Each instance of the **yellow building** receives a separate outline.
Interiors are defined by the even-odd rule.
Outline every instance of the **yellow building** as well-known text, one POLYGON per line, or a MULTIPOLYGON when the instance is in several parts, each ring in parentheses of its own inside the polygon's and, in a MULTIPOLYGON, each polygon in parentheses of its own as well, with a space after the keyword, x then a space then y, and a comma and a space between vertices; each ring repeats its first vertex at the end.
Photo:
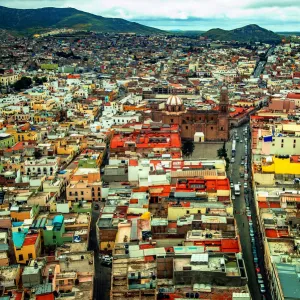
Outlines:
POLYGON ((14 137, 16 142, 23 141, 37 140, 38 139, 38 135, 37 132, 33 131, 18 132, 17 130, 10 132, 10 130, 8 130, 5 132, 12 134, 14 137))
POLYGON ((29 92, 30 100, 31 98, 31 104, 30 102, 31 107, 33 107, 33 103, 34 105, 35 101, 39 101, 44 99, 46 96, 46 92, 41 90, 42 91, 34 92, 29 92))
MULTIPOLYGON (((178 219, 187 215, 193 215, 198 214, 205 215, 206 213, 207 207, 202 207, 200 203, 188 203, 185 205, 181 206, 177 206, 169 205, 168 208, 168 220, 171 221, 177 221, 178 219)), ((231 206, 229 206, 225 208, 227 214, 231 215, 233 214, 233 210, 231 206)))
POLYGON ((73 158, 77 149, 75 149, 75 146, 69 145, 68 145, 64 144, 66 145, 59 145, 56 150, 58 155, 71 155, 73 158))
POLYGON ((4 75, 0 75, 0 84, 3 86, 8 86, 9 84, 13 84, 17 81, 19 80, 19 75, 13 74, 2 74, 4 75))
POLYGON ((30 259, 34 259, 40 256, 41 250, 41 241, 40 230, 35 233, 26 233, 24 229, 20 227, 15 229, 17 229, 18 230, 13 232, 13 237, 14 249, 16 260, 16 262, 22 264, 26 264, 28 263, 30 259))
POLYGON ((290 156, 292 157, 277 156, 279 157, 273 156, 271 161, 269 162, 265 159, 263 159, 262 164, 262 172, 265 173, 286 174, 296 175, 300 175, 300 161, 298 157, 299 156, 290 156))
POLYGON ((34 111, 41 110, 51 111, 55 106, 56 104, 55 100, 51 99, 47 100, 43 100, 33 101, 31 102, 31 106, 34 111))

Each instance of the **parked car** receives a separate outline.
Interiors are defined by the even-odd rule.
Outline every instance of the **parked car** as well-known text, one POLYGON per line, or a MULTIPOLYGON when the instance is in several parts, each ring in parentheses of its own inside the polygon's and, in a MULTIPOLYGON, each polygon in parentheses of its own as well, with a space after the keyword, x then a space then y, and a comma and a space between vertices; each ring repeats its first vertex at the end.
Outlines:
POLYGON ((261 293, 265 293, 266 292, 265 285, 264 284, 260 284, 260 291, 261 293))
POLYGON ((94 209, 97 210, 99 209, 99 204, 95 203, 94 205, 94 209))
POLYGON ((247 211, 247 216, 248 220, 252 219, 252 215, 250 211, 247 211))
POLYGON ((250 236, 250 237, 254 237, 254 233, 253 229, 250 228, 249 232, 250 236))
POLYGON ((233 182, 230 182, 230 188, 234 188, 234 186, 233 182))
POLYGON ((236 199, 234 194, 232 194, 231 199, 234 200, 236 199))
POLYGON ((257 280, 259 284, 264 284, 263 278, 261 274, 259 273, 257 273, 257 280))

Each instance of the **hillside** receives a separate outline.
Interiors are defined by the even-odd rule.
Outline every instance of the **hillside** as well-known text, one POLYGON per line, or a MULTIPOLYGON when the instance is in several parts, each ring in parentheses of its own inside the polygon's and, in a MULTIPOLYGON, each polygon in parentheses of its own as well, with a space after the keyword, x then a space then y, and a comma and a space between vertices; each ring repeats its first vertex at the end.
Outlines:
POLYGON ((225 30, 217 28, 218 29, 211 29, 201 35, 214 40, 229 41, 250 42, 256 42, 277 43, 281 40, 280 36, 271 31, 265 29, 258 26, 258 25, 253 24, 249 25, 243 27, 231 30, 225 30))
POLYGON ((0 6, 0 29, 5 29, 14 32, 24 34, 32 34, 38 32, 42 32, 46 30, 58 28, 69 28, 83 30, 89 30, 99 32, 113 32, 120 33, 131 32, 144 34, 163 33, 161 30, 118 18, 107 18, 80 11, 73 8, 52 8, 52 7, 37 9, 16 9, 0 6))

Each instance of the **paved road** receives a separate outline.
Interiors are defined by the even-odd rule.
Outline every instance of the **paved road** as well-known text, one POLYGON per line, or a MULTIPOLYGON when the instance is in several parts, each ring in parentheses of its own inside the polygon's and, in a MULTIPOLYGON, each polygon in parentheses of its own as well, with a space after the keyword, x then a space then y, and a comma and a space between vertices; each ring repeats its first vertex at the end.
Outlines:
MULTIPOLYGON (((263 73, 265 65, 266 65, 266 61, 259 61, 254 71, 253 75, 256 79, 257 78, 263 73)), ((272 52, 273 54, 275 48, 273 47, 272 47, 268 49, 265 56, 267 61, 267 57, 271 55, 272 55, 272 52)))
MULTIPOLYGON (((234 183, 241 182, 241 195, 236 197, 234 201, 234 207, 235 217, 237 224, 240 237, 243 255, 247 271, 249 288, 251 293, 252 299, 258 300, 262 298, 257 281, 256 272, 254 265, 252 251, 252 247, 249 232, 249 226, 247 217, 244 213, 246 209, 245 195, 243 186, 244 180, 240 176, 239 171, 241 164, 241 160, 242 156, 245 156, 245 142, 241 143, 237 142, 236 150, 235 163, 231 164, 229 171, 229 175, 231 179, 234 183)), ((256 225, 256 220, 254 212, 254 207, 252 203, 252 192, 248 182, 248 194, 250 201, 250 207, 252 211, 252 218, 254 229, 256 233, 256 242, 259 261, 259 266, 261 270, 262 275, 264 275, 263 265, 260 263, 263 262, 262 257, 262 252, 259 247, 258 237, 256 225)), ((243 125, 245 126, 235 129, 240 137, 244 136, 242 135, 243 128, 247 125, 243 125)), ((250 164, 250 153, 249 148, 250 146, 248 142, 248 161, 250 164)))
POLYGON ((99 254, 95 228, 99 213, 99 210, 93 210, 92 217, 90 236, 89 243, 89 250, 94 252, 95 275, 94 278, 94 300, 109 300, 111 276, 111 268, 101 265, 101 262, 99 258, 99 254))

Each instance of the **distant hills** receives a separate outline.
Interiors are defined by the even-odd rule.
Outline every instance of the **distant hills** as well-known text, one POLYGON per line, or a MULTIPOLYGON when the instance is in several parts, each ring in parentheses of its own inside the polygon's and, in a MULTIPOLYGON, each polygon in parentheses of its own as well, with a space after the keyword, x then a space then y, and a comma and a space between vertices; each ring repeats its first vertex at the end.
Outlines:
POLYGON ((250 42, 258 42, 273 43, 277 43, 281 41, 281 37, 277 34, 273 32, 254 24, 252 24, 243 27, 231 30, 225 30, 218 28, 209 30, 201 35, 208 38, 214 40, 227 41, 250 42))
POLYGON ((55 8, 51 7, 38 9, 17 9, 0 6, 0 29, 4 29, 17 34, 33 34, 48 31, 53 29, 66 28, 99 32, 129 33, 151 34, 156 33, 164 33, 161 30, 125 20, 120 18, 107 18, 88 13, 71 8, 55 8))
MULTIPOLYGON (((57 29, 65 28, 86 31, 124 33, 155 34, 168 34, 167 32, 151 27, 146 26, 135 22, 131 22, 120 18, 107 18, 78 10, 73 8, 56 8, 50 7, 38 9, 17 9, 0 6, 0 30, 6 30, 10 33, 24 35, 32 35, 36 33, 41 33, 57 29)), ((281 37, 275 33, 255 25, 248 25, 243 27, 232 30, 212 29, 206 32, 200 31, 173 31, 173 34, 180 36, 203 36, 213 40, 228 41, 234 40, 240 42, 262 42, 275 43, 280 42, 281 37)))

